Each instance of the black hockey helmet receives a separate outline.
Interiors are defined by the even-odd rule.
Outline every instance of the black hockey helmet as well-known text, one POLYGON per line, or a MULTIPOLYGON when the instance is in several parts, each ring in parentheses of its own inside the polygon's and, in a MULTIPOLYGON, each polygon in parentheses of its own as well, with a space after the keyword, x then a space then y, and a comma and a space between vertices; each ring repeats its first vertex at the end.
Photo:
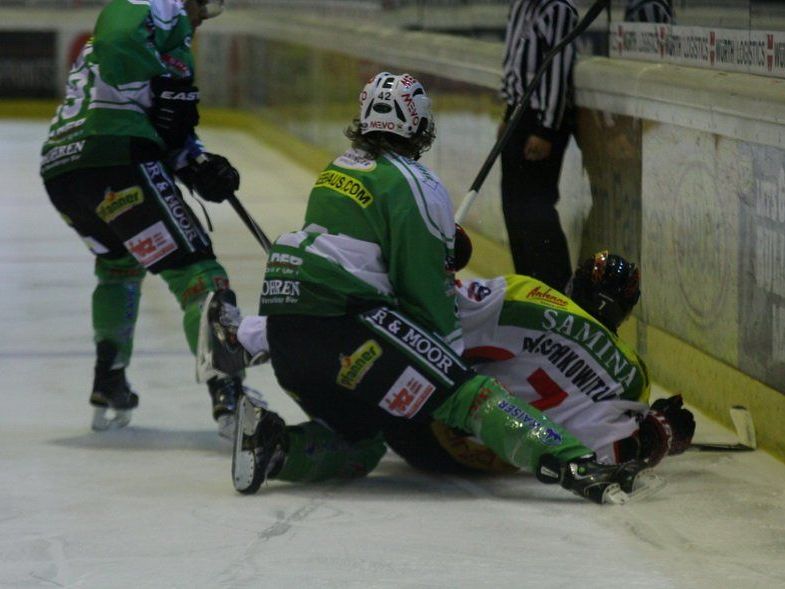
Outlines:
POLYGON ((567 293, 575 302, 609 329, 615 332, 620 324, 628 317, 640 297, 640 273, 637 265, 628 261, 619 255, 609 254, 606 249, 581 262, 567 286, 567 293))

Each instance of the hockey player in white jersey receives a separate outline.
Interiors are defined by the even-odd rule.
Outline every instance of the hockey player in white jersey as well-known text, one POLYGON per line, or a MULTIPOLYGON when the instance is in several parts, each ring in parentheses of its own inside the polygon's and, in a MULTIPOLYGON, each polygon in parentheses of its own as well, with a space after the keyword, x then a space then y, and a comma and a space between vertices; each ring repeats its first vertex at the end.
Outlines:
MULTIPOLYGON (((541 410, 552 419, 565 427, 595 451, 600 462, 621 463, 631 459, 642 459, 654 466, 666 455, 682 453, 689 445, 696 426, 693 417, 683 406, 679 396, 649 404, 650 383, 644 362, 617 334, 618 327, 630 314, 640 296, 640 275, 638 267, 620 256, 602 251, 584 261, 576 270, 567 288, 569 297, 533 278, 516 275, 463 282, 458 289, 458 306, 466 347, 464 356, 477 372, 496 378, 515 395, 541 410)), ((438 432, 443 446, 452 446, 455 452, 477 457, 475 445, 462 448, 461 436, 442 427, 438 432)))

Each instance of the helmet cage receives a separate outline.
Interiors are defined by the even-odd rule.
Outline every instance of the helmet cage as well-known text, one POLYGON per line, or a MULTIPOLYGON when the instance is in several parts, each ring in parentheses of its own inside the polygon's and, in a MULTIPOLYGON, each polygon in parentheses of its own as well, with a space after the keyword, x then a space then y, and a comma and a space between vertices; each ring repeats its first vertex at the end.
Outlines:
POLYGON ((378 74, 367 83, 360 95, 360 108, 359 127, 361 135, 376 131, 392 133, 405 138, 412 138, 433 127, 431 103, 421 83, 409 74, 394 75, 388 72, 383 72, 378 74))

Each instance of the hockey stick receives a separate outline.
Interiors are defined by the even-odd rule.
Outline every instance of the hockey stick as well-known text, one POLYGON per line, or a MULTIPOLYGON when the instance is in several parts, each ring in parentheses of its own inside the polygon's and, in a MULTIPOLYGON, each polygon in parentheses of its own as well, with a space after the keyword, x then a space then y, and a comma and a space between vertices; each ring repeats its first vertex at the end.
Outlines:
POLYGON ((688 450, 708 452, 739 452, 752 451, 756 450, 757 446, 756 434, 754 424, 750 413, 745 407, 736 405, 731 407, 730 414, 739 442, 735 444, 709 443, 694 443, 689 446, 688 450))
POLYGON ((465 196, 456 213, 455 220, 458 224, 462 224, 469 210, 478 195, 481 187, 488 175, 496 159, 508 142, 523 115, 530 97, 538 86, 548 67, 556 55, 588 28, 597 17, 609 4, 610 0, 596 0, 576 27, 558 43, 544 56, 543 61, 523 95, 516 105, 501 136, 497 140, 479 171, 468 192, 465 196))
MULTIPOLYGON (((232 207, 249 230, 250 230, 254 237, 268 255, 271 248, 271 242, 259 225, 251 216, 239 200, 236 195, 232 194, 227 199, 232 207)), ((194 157, 196 161, 201 164, 207 161, 207 157, 203 152, 194 157)))
POLYGON ((250 215, 236 196, 237 195, 230 195, 227 200, 260 245, 264 249, 265 253, 269 254, 272 245, 270 240, 258 224, 250 215))

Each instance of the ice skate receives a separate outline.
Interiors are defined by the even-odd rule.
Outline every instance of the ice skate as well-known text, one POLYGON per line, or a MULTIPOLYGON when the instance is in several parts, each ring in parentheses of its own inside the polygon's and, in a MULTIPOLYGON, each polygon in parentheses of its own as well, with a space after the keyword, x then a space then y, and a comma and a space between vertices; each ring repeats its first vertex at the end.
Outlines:
POLYGON ((220 436, 229 440, 233 439, 235 427, 235 415, 238 399, 243 391, 243 387, 241 379, 223 376, 217 376, 208 381, 208 389, 212 403, 212 415, 218 426, 218 432, 220 436))
POLYGON ((241 376, 247 363, 247 354, 237 339, 237 329, 242 318, 239 309, 236 305, 236 297, 232 290, 211 291, 203 302, 197 349, 197 382, 205 382, 217 376, 241 376))
POLYGON ((138 406, 139 399, 137 394, 132 391, 126 379, 124 365, 117 363, 118 350, 115 344, 107 340, 101 340, 96 345, 96 360, 92 392, 89 401, 94 408, 93 420, 91 426, 94 431, 101 431, 125 427, 130 423, 132 410, 138 406))
POLYGON ((580 458, 562 465, 554 456, 545 455, 541 460, 537 475, 539 480, 546 483, 560 483, 563 488, 577 495, 599 504, 623 504, 650 496, 665 486, 665 481, 649 470, 646 462, 635 460, 617 465, 600 464, 594 461, 594 456, 580 458))
POLYGON ((132 391, 125 377, 123 369, 112 370, 96 379, 89 401, 94 408, 94 412, 91 426, 94 431, 103 431, 111 429, 118 429, 126 426, 130 423, 132 410, 138 406, 138 395, 132 391))
POLYGON ((263 482, 280 471, 285 459, 285 423, 277 414, 266 409, 257 397, 245 394, 240 399, 237 409, 237 425, 234 442, 232 466, 232 476, 235 489, 244 494, 253 494, 258 490, 263 482))

